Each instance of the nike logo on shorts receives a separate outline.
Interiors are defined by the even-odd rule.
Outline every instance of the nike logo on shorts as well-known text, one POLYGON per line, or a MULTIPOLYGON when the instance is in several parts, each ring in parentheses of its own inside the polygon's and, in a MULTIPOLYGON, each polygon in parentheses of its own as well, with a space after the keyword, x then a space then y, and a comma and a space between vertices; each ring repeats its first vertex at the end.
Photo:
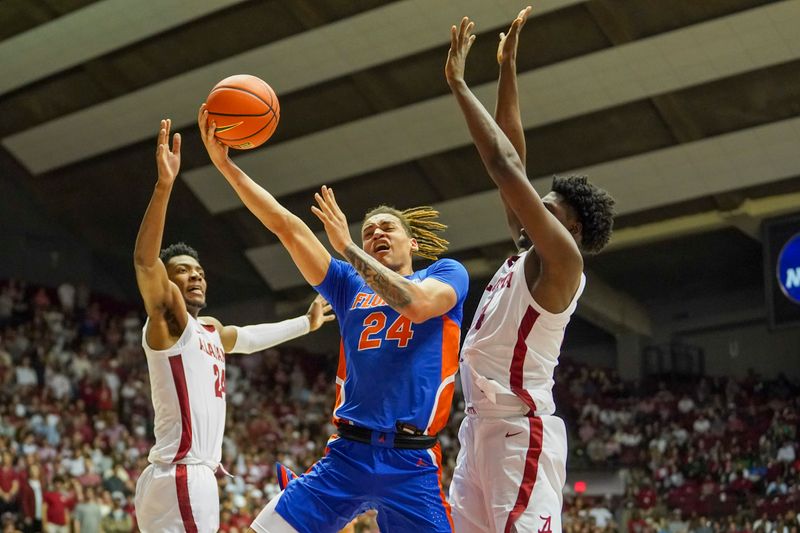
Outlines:
POLYGON ((512 433, 507 432, 505 435, 506 438, 512 437, 518 435, 522 433, 522 431, 518 431, 520 432, 512 433))

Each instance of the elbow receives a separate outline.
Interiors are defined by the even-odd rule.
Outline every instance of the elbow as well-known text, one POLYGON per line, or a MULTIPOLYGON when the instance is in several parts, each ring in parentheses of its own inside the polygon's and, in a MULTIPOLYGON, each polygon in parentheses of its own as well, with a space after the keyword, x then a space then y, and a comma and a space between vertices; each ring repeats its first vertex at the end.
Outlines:
POLYGON ((287 211, 285 212, 277 212, 267 220, 263 219, 264 225, 280 238, 288 238, 292 236, 300 219, 291 213, 287 211))
POLYGON ((521 162, 516 152, 503 150, 499 150, 487 163, 487 168, 491 175, 499 179, 505 179, 513 176, 519 172, 522 168, 521 162))
POLYGON ((402 314, 414 324, 420 324, 436 316, 434 311, 429 306, 417 303, 419 304, 411 304, 404 308, 402 314))
POLYGON ((421 324, 431 318, 423 314, 415 313, 409 314, 408 312, 403 314, 409 319, 412 324, 421 324))
POLYGON ((143 254, 135 253, 134 256, 134 264, 135 270, 142 270, 146 269, 151 266, 152 266, 148 260, 143 254))
POLYGON ((414 324, 419 324, 425 322, 430 317, 425 316, 425 314, 415 311, 409 310, 402 313, 414 324))

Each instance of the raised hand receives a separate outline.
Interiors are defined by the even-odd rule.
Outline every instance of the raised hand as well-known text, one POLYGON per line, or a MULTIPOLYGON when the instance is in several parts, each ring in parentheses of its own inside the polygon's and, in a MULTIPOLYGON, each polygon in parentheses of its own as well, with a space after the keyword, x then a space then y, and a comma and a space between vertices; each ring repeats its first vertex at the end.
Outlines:
POLYGON ((158 179, 167 183, 173 183, 179 171, 180 165, 180 155, 181 137, 179 133, 174 134, 172 142, 172 150, 169 146, 169 137, 171 125, 171 119, 161 119, 160 128, 157 140, 156 160, 158 171, 158 179))
POLYGON ((507 33, 500 33, 500 40, 497 52, 497 60, 500 65, 507 61, 512 62, 516 60, 519 33, 527 20, 528 16, 532 9, 531 5, 520 11, 517 17, 512 23, 507 33))
POLYGON ((317 295, 311 304, 306 315, 308 317, 310 326, 310 331, 314 331, 318 329, 326 322, 332 321, 336 318, 332 311, 332 307, 321 295, 317 295))
POLYGON ((336 202, 333 190, 323 185, 320 193, 315 193, 315 199, 318 205, 310 207, 312 211, 323 223, 328 237, 332 247, 339 253, 344 255, 344 251, 349 244, 353 243, 346 218, 336 202))
POLYGON ((455 26, 451 26, 451 45, 449 50, 445 69, 446 79, 451 86, 455 83, 463 82, 466 58, 475 39, 475 35, 471 34, 476 24, 470 21, 468 17, 464 17, 461 22, 458 28, 455 26))
POLYGON ((207 110, 207 106, 204 102, 200 107, 198 113, 198 122, 201 138, 212 162, 217 167, 228 160, 229 148, 217 140, 215 136, 216 124, 212 118, 209 122, 209 115, 207 110))

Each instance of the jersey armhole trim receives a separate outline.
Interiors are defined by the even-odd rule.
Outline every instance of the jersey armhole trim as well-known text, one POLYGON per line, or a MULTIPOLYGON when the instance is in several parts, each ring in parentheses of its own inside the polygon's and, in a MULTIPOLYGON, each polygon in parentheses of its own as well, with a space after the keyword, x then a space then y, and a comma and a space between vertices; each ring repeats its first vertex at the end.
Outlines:
POLYGON ((188 319, 185 327, 179 339, 171 346, 165 349, 157 350, 150 347, 147 343, 146 335, 147 327, 150 320, 148 316, 143 328, 142 343, 143 347, 146 348, 146 355, 151 355, 155 356, 164 355, 174 355, 175 350, 181 350, 187 345, 192 334, 192 328, 201 324, 196 320, 187 312, 188 319))
MULTIPOLYGON (((542 318, 553 320, 557 320, 571 317, 577 307, 577 303, 585 288, 586 282, 586 275, 582 272, 580 278, 579 285, 569 304, 565 310, 559 313, 554 313, 543 308, 536 300, 531 292, 528 288, 527 279, 525 275, 525 263, 527 256, 523 258, 521 253, 519 258, 523 260, 520 266, 522 274, 522 282, 525 286, 525 292, 528 296, 528 303, 539 313, 542 318)), ((529 253, 529 250, 524 253, 529 253)))

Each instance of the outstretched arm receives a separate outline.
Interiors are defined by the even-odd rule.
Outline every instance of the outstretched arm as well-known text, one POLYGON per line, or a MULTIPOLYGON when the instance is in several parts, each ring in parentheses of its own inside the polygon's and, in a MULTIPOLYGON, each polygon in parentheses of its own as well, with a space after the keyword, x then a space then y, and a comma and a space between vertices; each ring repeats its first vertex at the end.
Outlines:
POLYGON ((261 351, 301 336, 318 329, 325 323, 335 319, 330 306, 321 295, 317 295, 311 304, 306 314, 295 318, 273 323, 264 323, 239 327, 230 325, 224 326, 214 317, 201 317, 201 321, 214 326, 219 333, 222 341, 223 348, 227 354, 248 354, 261 351))
POLYGON ((451 27, 451 45, 446 66, 447 81, 465 117, 470 133, 488 172, 536 247, 537 255, 541 258, 544 270, 549 271, 549 277, 568 280, 568 284, 575 285, 582 269, 582 257, 575 241, 567 229, 548 210, 526 176, 522 162, 513 145, 466 84, 463 77, 466 58, 475 36, 471 34, 474 24, 465 17, 458 28, 451 27))
POLYGON ((426 279, 420 283, 414 283, 382 264, 353 242, 349 232, 349 228, 346 218, 337 203, 332 189, 323 186, 320 193, 314 194, 318 205, 310 208, 324 224, 332 247, 350 263, 373 290, 391 307, 415 323, 423 322, 431 318, 443 315, 455 306, 458 298, 455 289, 448 284, 434 279, 426 279))
MULTIPOLYGON (((511 25, 507 33, 501 33, 497 53, 497 58, 499 66, 499 73, 495 114, 495 120, 516 150, 524 169, 526 162, 526 145, 519 104, 516 64, 519 34, 526 21, 531 9, 529 5, 521 11, 511 25)), ((519 242, 520 232, 522 225, 502 194, 501 198, 503 202, 510 232, 515 243, 519 242)))
POLYGON ((169 280, 165 266, 159 256, 163 236, 167 207, 172 188, 180 167, 180 134, 174 134, 171 150, 169 144, 171 119, 161 120, 157 143, 156 157, 158 172, 158 177, 154 191, 144 216, 137 236, 134 253, 134 262, 138 286, 143 299, 148 316, 151 320, 147 333, 147 339, 150 346, 156 349, 162 349, 170 346, 169 338, 179 336, 186 324, 187 318, 185 303, 178 288, 169 280))
POLYGON ((324 279, 331 261, 331 255, 304 222, 284 207, 267 191, 255 182, 228 157, 228 147, 221 144, 214 138, 215 124, 213 119, 209 120, 206 104, 202 104, 198 114, 198 123, 202 139, 213 163, 234 189, 247 208, 271 231, 277 236, 286 248, 307 282, 313 286, 319 285, 324 279))

